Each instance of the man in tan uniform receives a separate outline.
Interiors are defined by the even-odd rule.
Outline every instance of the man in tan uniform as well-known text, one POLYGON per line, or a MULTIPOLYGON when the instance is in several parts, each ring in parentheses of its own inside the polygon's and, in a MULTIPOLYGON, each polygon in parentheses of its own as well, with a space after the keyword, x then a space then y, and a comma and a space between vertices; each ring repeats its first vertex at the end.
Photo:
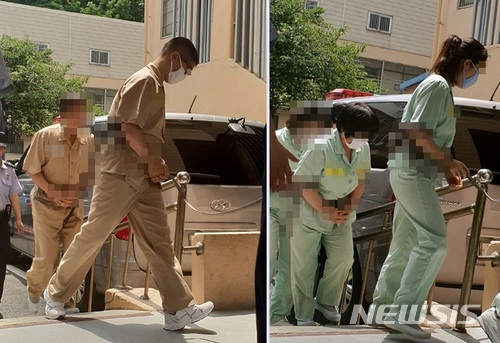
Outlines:
POLYGON ((42 129, 35 134, 24 162, 24 168, 30 176, 35 184, 31 193, 33 224, 35 243, 35 254, 31 267, 26 273, 28 294, 28 307, 31 312, 38 313, 38 307, 41 294, 46 287, 58 264, 60 241, 65 252, 83 223, 83 194, 78 188, 89 184, 88 173, 89 148, 93 151, 93 140, 90 130, 93 121, 92 102, 85 93, 69 93, 63 95, 60 101, 60 112, 61 122, 42 129))
MULTIPOLYGON (((167 222, 167 215, 159 183, 169 177, 167 167, 161 156, 161 146, 165 124, 165 99, 163 82, 175 83, 183 80, 198 63, 198 53, 192 43, 186 38, 178 37, 166 43, 159 57, 127 79, 118 92, 112 104, 108 120, 108 136, 106 142, 109 146, 105 154, 101 169, 100 182, 95 186, 88 221, 82 227, 64 256, 44 295, 47 304, 45 310, 47 318, 54 319, 67 315, 63 305, 77 289, 91 266, 98 251, 112 231, 124 216, 128 218, 140 245, 151 265, 156 284, 162 297, 165 319, 164 330, 178 330, 207 316, 214 307, 210 301, 198 306, 183 276, 180 265, 175 256, 167 222)), ((101 143, 102 135, 96 131, 96 146, 101 143)))

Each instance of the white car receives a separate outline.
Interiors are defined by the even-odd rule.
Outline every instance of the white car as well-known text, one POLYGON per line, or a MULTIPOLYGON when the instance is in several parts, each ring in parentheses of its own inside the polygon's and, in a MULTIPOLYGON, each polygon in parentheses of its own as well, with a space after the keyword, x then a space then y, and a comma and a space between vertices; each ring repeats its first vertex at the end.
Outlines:
MULTIPOLYGON (((192 207, 186 205, 183 246, 190 245, 189 237, 196 232, 227 232, 256 231, 260 230, 262 186, 262 177, 265 163, 262 151, 263 147, 264 124, 255 121, 202 114, 180 113, 166 113, 166 124, 164 132, 165 142, 162 148, 163 157, 167 164, 172 178, 184 171, 190 175, 190 181, 187 186, 187 201, 192 207)), ((110 239, 115 240, 112 258, 112 270, 110 286, 121 285, 126 258, 127 242, 129 235, 129 228, 125 226, 106 241, 95 260, 95 271, 93 301, 93 309, 98 310, 104 307, 103 297, 107 284, 107 274, 110 263, 109 255, 110 239)), ((23 222, 26 227, 26 234, 22 236, 13 233, 12 248, 29 256, 34 255, 34 241, 29 193, 33 183, 26 174, 19 177, 23 187, 21 199, 23 222)), ((129 262, 128 276, 125 285, 135 287, 144 287, 147 264, 146 259, 135 240, 129 262)), ((89 274, 80 291, 81 299, 78 305, 82 311, 87 310, 89 274)), ((95 117, 94 133, 108 129, 108 116, 95 117)), ((176 202, 178 194, 175 187, 163 192, 166 207, 176 202)), ((190 251, 182 257, 182 269, 188 280, 191 273, 190 251)), ((172 240, 174 242, 176 213, 172 212, 168 217, 172 240)), ((90 199, 85 199, 85 213, 89 211, 90 199)))
MULTIPOLYGON (((500 143, 500 102, 454 97, 456 111, 461 112, 457 122, 453 150, 456 159, 465 163, 473 174, 483 167, 493 172, 494 178, 488 189, 488 193, 494 198, 500 198, 500 157, 498 150, 500 143)), ((370 139, 372 166, 370 181, 365 190, 359 212, 379 206, 394 200, 389 180, 389 171, 386 166, 388 151, 387 139, 388 133, 394 130, 401 118, 410 95, 387 95, 350 98, 339 100, 345 102, 362 102, 368 104, 379 116, 381 125, 378 134, 370 139)), ((446 305, 458 305, 465 265, 469 237, 472 221, 471 215, 450 220, 447 225, 448 251, 446 259, 437 277, 433 300, 446 305)), ((347 298, 350 304, 343 317, 343 323, 349 323, 353 304, 358 302, 368 247, 368 243, 356 244, 357 252, 348 287, 347 298)), ((375 240, 368 273, 366 294, 362 303, 366 306, 372 302, 372 295, 380 270, 388 252, 390 241, 390 234, 375 240)), ((500 204, 487 200, 482 227, 480 248, 485 247, 492 239, 500 240, 500 204)), ((440 196, 443 212, 475 204, 477 189, 471 187, 440 196)), ((381 231, 385 221, 389 220, 386 226, 390 226, 391 214, 383 214, 357 221, 353 225, 353 237, 357 237, 381 231)), ((482 304, 483 276, 485 263, 490 263, 482 261, 476 265, 471 296, 469 304, 478 305, 482 304)))

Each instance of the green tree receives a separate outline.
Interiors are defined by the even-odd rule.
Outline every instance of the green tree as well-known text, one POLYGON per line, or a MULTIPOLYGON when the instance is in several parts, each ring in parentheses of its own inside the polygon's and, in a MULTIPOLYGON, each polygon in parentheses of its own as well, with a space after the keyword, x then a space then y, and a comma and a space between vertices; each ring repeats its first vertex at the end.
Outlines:
POLYGON ((144 18, 144 0, 97 0, 95 1, 88 1, 85 7, 82 7, 81 13, 89 14, 124 20, 143 22, 144 18))
POLYGON ((62 92, 76 92, 81 90, 83 85, 89 79, 85 77, 79 77, 65 78, 66 74, 71 69, 72 63, 62 64, 52 60, 52 51, 49 49, 38 52, 28 38, 21 40, 13 38, 7 35, 3 35, 0 40, 0 44, 6 64, 10 70, 15 90, 4 98, 10 122, 14 126, 18 137, 22 135, 30 136, 40 129, 52 123, 53 118, 59 114, 59 100, 62 92))
POLYGON ((358 61, 360 53, 364 50, 364 45, 349 43, 338 44, 339 38, 346 33, 347 27, 336 28, 325 22, 322 16, 324 10, 320 7, 310 10, 304 9, 304 0, 270 0, 270 17, 279 34, 279 38, 270 54, 270 70, 271 114, 275 114, 278 108, 288 109, 292 101, 299 100, 322 100, 326 92, 336 88, 342 88, 373 92, 381 91, 377 83, 369 79, 363 67, 358 61))
POLYGON ((26 5, 46 8, 78 13, 82 13, 87 14, 118 19, 140 22, 143 22, 144 18, 144 0, 5 0, 9 2, 17 3, 26 5))

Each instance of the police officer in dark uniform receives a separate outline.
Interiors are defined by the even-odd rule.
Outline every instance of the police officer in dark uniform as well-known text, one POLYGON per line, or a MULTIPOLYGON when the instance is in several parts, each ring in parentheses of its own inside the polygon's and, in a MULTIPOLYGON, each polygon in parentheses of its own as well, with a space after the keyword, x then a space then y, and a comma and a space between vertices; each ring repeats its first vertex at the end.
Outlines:
MULTIPOLYGON (((24 227, 21 218, 19 199, 18 194, 22 189, 15 173, 14 166, 8 162, 0 160, 1 165, 0 166, 0 303, 2 297, 5 278, 7 261, 10 251, 10 227, 9 223, 11 212, 13 210, 16 220, 16 228, 18 233, 22 235, 24 232, 24 227)), ((0 131, 0 156, 4 155, 6 144, 6 137, 5 133, 0 131)), ((4 317, 0 312, 0 320, 4 317)))

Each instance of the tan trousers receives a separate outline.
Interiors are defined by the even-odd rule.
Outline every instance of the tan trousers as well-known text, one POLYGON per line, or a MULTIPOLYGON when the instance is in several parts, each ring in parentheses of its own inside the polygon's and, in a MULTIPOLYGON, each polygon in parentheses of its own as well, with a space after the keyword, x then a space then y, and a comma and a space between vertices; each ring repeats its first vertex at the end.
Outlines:
POLYGON ((32 261, 31 267, 26 273, 28 293, 34 298, 38 298, 46 287, 58 264, 60 243, 62 243, 63 252, 67 250, 74 237, 78 233, 83 221, 83 210, 82 206, 75 208, 67 223, 63 224, 64 220, 70 213, 71 209, 56 206, 46 201, 40 201, 32 194, 31 198, 32 204, 33 225, 35 244, 35 255, 32 261))
POLYGON ((127 216, 140 246, 151 265, 156 284, 162 297, 164 312, 173 313, 179 310, 195 304, 194 297, 184 279, 180 265, 174 254, 173 246, 167 221, 167 215, 159 185, 143 177, 122 176, 108 173, 102 173, 100 183, 95 186, 88 221, 84 223, 62 259, 56 272, 50 281, 49 286, 50 298, 55 301, 65 303, 76 291, 85 277, 102 245, 122 218, 127 216))

